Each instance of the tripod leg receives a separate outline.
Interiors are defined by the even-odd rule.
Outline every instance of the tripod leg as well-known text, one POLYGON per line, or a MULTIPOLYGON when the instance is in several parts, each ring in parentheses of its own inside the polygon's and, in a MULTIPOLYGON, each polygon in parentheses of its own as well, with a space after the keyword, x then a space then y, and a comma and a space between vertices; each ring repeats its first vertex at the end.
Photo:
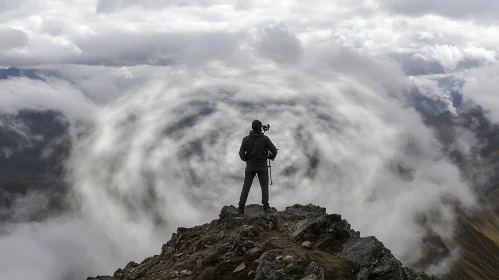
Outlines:
POLYGON ((273 185, 272 176, 271 167, 269 163, 270 177, 270 185, 273 185))
POLYGON ((270 185, 273 185, 272 178, 271 167, 270 170, 270 185))

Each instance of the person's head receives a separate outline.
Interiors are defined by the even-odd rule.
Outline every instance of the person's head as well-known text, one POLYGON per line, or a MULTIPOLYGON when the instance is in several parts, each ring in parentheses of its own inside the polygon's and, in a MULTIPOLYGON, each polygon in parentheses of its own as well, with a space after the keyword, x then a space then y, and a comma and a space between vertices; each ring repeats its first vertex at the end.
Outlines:
POLYGON ((261 121, 257 120, 254 120, 252 123, 252 127, 253 131, 260 132, 262 128, 262 124, 261 121))

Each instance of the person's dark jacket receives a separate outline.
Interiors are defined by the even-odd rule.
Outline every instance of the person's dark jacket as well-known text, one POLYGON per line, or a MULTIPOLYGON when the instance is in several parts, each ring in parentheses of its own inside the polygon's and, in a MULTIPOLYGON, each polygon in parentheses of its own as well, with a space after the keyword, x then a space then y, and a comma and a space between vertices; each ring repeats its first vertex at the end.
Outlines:
POLYGON ((269 158, 273 160, 277 154, 277 149, 268 137, 261 132, 251 131, 247 136, 243 138, 239 153, 241 160, 246 162, 248 169, 253 169, 267 168, 267 159, 269 158), (269 156, 268 151, 272 152, 269 156))

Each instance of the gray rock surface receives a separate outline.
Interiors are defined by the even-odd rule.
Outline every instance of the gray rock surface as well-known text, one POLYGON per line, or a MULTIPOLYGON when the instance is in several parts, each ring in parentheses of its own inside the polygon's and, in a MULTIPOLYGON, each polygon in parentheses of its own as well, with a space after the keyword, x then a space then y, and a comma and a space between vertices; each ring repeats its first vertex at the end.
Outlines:
POLYGON ((233 272, 233 273, 237 273, 244 270, 246 267, 244 263, 242 263, 237 267, 236 268, 233 272))

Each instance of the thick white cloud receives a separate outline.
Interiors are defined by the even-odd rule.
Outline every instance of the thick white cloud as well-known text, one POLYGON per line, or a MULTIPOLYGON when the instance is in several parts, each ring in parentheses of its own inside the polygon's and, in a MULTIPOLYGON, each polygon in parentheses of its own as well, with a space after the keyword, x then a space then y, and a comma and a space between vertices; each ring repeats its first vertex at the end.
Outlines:
POLYGON ((409 15, 437 14, 456 18, 471 17, 478 19, 497 19, 499 15, 499 2, 492 0, 478 0, 474 1, 460 0, 451 1, 441 0, 421 0, 417 1, 409 0, 376 0, 383 6, 397 12, 409 15))
MULTIPOLYGON (((0 247, 2 251, 0 255, 0 278, 16 280, 27 279, 54 280, 87 279, 89 271, 100 271, 105 270, 112 266, 117 267, 130 260, 118 258, 116 253, 126 248, 125 247, 117 248, 105 233, 93 223, 77 215, 50 220, 43 224, 37 223, 16 224, 10 225, 2 224, 3 229, 13 234, 0 236, 0 247)), ((122 256, 125 254, 117 253, 122 256)))
MULTIPOLYGON (((278 32, 262 42, 267 51, 278 45, 280 40, 292 40, 296 37, 302 48, 332 40, 374 55, 396 54, 401 55, 419 55, 426 59, 411 63, 411 73, 425 72, 414 68, 417 64, 423 69, 438 64, 444 65, 447 72, 473 65, 489 64, 496 61, 499 42, 497 35, 499 27, 493 22, 482 21, 478 23, 446 18, 437 15, 426 15, 414 18, 391 14, 375 1, 318 1, 312 5, 305 5, 299 1, 257 1, 249 3, 228 0, 206 1, 189 0, 181 1, 137 1, 133 0, 107 1, 57 1, 49 0, 29 6, 25 1, 0 14, 0 27, 17 29, 27 33, 30 39, 29 44, 22 52, 0 52, 0 65, 27 65, 65 63, 111 65, 164 64, 179 61, 218 58, 225 53, 230 53, 232 49, 251 45, 253 39, 274 29, 266 29, 272 26, 283 25, 288 36, 278 32)), ((282 52, 283 57, 300 50, 296 44, 282 52)), ((493 11, 495 3, 482 3, 489 11, 493 11)))
POLYGON ((64 21, 55 19, 51 19, 49 18, 47 19, 43 19, 40 25, 40 29, 39 29, 41 33, 46 33, 54 37, 61 35, 62 35, 66 27, 64 25, 64 21))
POLYGON ((74 123, 81 122, 89 122, 89 116, 95 108, 95 105, 83 94, 69 83, 55 80, 51 83, 47 83, 43 81, 35 80, 31 80, 27 78, 14 78, 16 79, 0 80, 0 114, 14 114, 21 109, 42 110, 56 110, 61 112, 74 123))
POLYGON ((21 48, 26 46, 29 40, 28 35, 24 32, 20 30, 11 28, 6 28, 4 29, 0 29, 0 36, 3 40, 0 40, 0 51, 8 51, 14 48, 21 48))
POLYGON ((171 6, 197 6, 206 7, 218 4, 231 4, 235 1, 211 0, 173 0, 169 1, 155 0, 98 0, 96 7, 96 11, 99 13, 104 12, 114 12, 121 9, 135 6, 149 8, 153 9, 156 8, 165 8, 171 6))
MULTIPOLYGON (((274 168, 275 185, 271 192, 273 205, 282 208, 295 198, 297 203, 317 203, 343 215, 365 235, 376 235, 405 263, 410 264, 419 257, 422 235, 413 218, 417 214, 430 212, 439 214, 429 227, 445 237, 451 237, 453 230, 452 206, 441 202, 450 197, 467 206, 473 206, 473 196, 467 183, 462 181, 458 169, 441 155, 441 147, 413 109, 405 108, 397 88, 416 85, 429 97, 447 100, 452 110, 450 97, 429 77, 416 77, 408 84, 405 75, 437 74, 463 71, 466 81, 465 94, 492 111, 498 107, 494 95, 497 91, 499 27, 491 18, 497 4, 481 1, 489 10, 481 18, 475 6, 464 12, 464 2, 429 5, 427 1, 406 3, 412 10, 404 10, 395 2, 367 0, 305 1, 153 0, 82 0, 10 1, 0 2, 0 29, 10 32, 0 44, 0 65, 24 65, 55 69, 70 82, 17 79, 0 82, 0 111, 13 113, 20 108, 53 108, 77 119, 92 119, 94 124, 72 153, 73 185, 84 209, 77 218, 51 220, 39 228, 24 225, 10 229, 12 234, 0 237, 1 276, 27 278, 37 273, 38 279, 59 280, 74 276, 108 273, 128 260, 136 260, 155 253, 176 226, 199 224, 213 218, 224 204, 234 204, 240 190, 242 164, 235 153, 254 116, 272 124, 271 138, 282 149, 274 168), (20 247, 33 253, 28 259, 12 251, 20 247), (409 180, 394 173, 400 166, 410 173, 409 180), (62 240, 69 251, 59 246, 56 240, 62 240), (110 250, 95 254, 94 248, 110 250), (88 238, 74 238, 76 232, 88 238), (470 16, 477 20, 460 20, 470 16)), ((258 202, 258 191, 252 190, 249 201, 258 202)))
MULTIPOLYGON (((237 203, 244 165, 236 155, 241 139, 247 132, 251 121, 256 117, 272 124, 270 136, 281 151, 273 171, 275 183, 271 191, 272 204, 281 209, 290 203, 316 203, 327 207, 329 212, 341 213, 364 235, 377 235, 403 262, 410 263, 419 258, 422 238, 414 217, 430 209, 440 217, 431 224, 432 229, 449 238, 453 233, 453 217, 450 210, 453 206, 442 203, 442 199, 452 197, 467 206, 473 205, 473 195, 465 182, 461 181, 457 167, 445 160, 440 154, 440 146, 429 129, 425 127, 414 110, 407 110, 386 91, 385 84, 404 83, 403 73, 389 62, 378 62, 348 51, 337 50, 308 56, 305 62, 292 68, 283 68, 274 63, 250 59, 244 64, 230 61, 228 65, 216 63, 177 71, 173 70, 162 73, 163 78, 103 109, 98 114, 96 128, 74 151, 73 165, 76 192, 82 197, 85 213, 106 229, 118 244, 129 244, 137 254, 147 255, 147 248, 165 241, 158 237, 180 225, 195 225, 216 216, 222 205, 237 203), (406 180, 392 171, 398 164, 410 171, 412 179, 406 180)), ((256 185, 250 196, 250 203, 259 201, 256 185)))
MULTIPOLYGON (((231 53, 237 46, 237 35, 221 32, 198 33, 200 32, 180 33, 125 33, 116 30, 102 33, 88 38, 75 39, 74 43, 63 38, 49 38, 44 36, 33 38, 27 52, 8 53, 0 54, 0 59, 4 63, 11 63, 16 66, 21 65, 32 65, 62 63, 67 64, 82 64, 115 66, 149 64, 154 65, 166 65, 182 63, 199 63, 207 59, 221 58, 231 53)), ((60 32, 55 29, 47 32, 60 32)))
MULTIPOLYGON (((452 237, 454 218, 450 211, 453 206, 441 202, 450 196, 468 207, 474 203, 468 184, 460 180, 459 171, 440 154, 440 146, 414 110, 407 110, 393 95, 390 85, 406 83, 405 77, 395 61, 387 58, 376 58, 331 44, 305 50, 302 58, 291 67, 242 50, 222 63, 190 64, 186 66, 115 68, 110 74, 109 67, 58 66, 73 83, 44 88, 42 97, 27 89, 47 87, 43 82, 31 82, 20 79, 5 82, 6 93, 12 95, 6 109, 25 105, 32 108, 51 106, 79 115, 87 113, 95 122, 84 138, 78 141, 72 153, 71 164, 73 188, 82 207, 81 216, 51 220, 39 227, 24 225, 10 229, 10 234, 0 237, 0 258, 8 259, 0 276, 25 278, 37 273, 39 279, 59 279, 109 273, 129 260, 139 260, 156 252, 176 227, 199 224, 215 218, 222 205, 237 203, 244 165, 236 156, 241 138, 247 133, 250 122, 256 117, 273 125, 269 134, 281 151, 273 171, 275 182, 271 191, 272 205, 282 210, 293 198, 295 203, 315 203, 327 207, 329 213, 340 213, 365 235, 375 235, 408 265, 419 258, 422 238, 414 217, 429 210, 439 218, 428 225, 444 237, 452 237), (102 76, 116 86, 107 90, 119 93, 121 88, 130 88, 123 96, 105 101, 101 108, 84 107, 85 93, 106 91, 105 85, 97 76, 102 76), (14 246, 33 252, 28 259, 13 253, 14 246), (394 172, 399 166, 410 171, 409 180, 394 172), (147 84, 139 81, 146 73, 152 78, 147 84), (96 253, 95 247, 114 254, 96 253), (15 93, 24 93, 26 97, 23 102, 15 93), (74 231, 87 238, 74 238, 74 231)), ((250 203, 259 201, 256 184, 249 198, 250 203)))
POLYGON ((478 69, 466 73, 465 77, 467 82, 464 87, 463 90, 466 96, 484 108, 488 113, 492 121, 499 123, 499 65, 478 69))
POLYGON ((0 2, 0 13, 3 12, 10 10, 15 9, 19 7, 23 1, 21 0, 4 0, 0 2))
POLYGON ((293 34, 286 31, 283 27, 277 26, 272 26, 263 29, 261 37, 258 43, 258 51, 262 56, 267 57, 276 61, 277 62, 286 64, 289 63, 293 63, 297 62, 300 58, 303 52, 300 40, 293 34))

